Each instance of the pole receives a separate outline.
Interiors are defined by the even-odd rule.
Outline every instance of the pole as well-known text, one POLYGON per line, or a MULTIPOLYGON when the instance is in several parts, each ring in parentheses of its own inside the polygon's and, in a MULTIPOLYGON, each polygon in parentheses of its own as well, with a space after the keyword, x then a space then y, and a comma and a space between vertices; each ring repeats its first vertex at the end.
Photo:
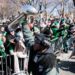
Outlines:
POLYGON ((8 28, 12 28, 12 27, 18 20, 24 16, 24 14, 20 14, 15 20, 8 25, 8 28))
POLYGON ((64 0, 62 0, 62 16, 64 16, 64 0))
POLYGON ((47 20, 47 10, 46 12, 47 6, 47 0, 45 0, 45 20, 47 20))
POLYGON ((74 12, 74 19, 75 17, 75 0, 73 0, 74 5, 74 9, 73 14, 74 12))

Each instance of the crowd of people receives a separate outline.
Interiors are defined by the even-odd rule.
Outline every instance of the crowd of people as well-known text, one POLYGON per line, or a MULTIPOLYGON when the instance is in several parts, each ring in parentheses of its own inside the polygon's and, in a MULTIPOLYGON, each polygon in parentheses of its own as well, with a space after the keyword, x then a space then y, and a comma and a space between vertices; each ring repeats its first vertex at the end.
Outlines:
MULTIPOLYGON (((24 70, 28 70, 28 73, 34 75, 60 75, 59 70, 57 65, 56 54, 58 52, 63 52, 68 53, 68 50, 72 50, 70 49, 74 50, 74 41, 75 43, 74 37, 75 39, 75 19, 72 20, 70 17, 65 17, 63 16, 59 18, 60 17, 54 18, 56 17, 51 16, 46 20, 43 18, 40 19, 42 20, 37 20, 37 19, 33 17, 35 16, 31 16, 29 22, 28 20, 25 15, 25 17, 21 18, 19 21, 17 28, 11 29, 13 28, 4 27, 6 28, 2 27, 1 26, 0 37, 0 55, 3 56, 3 59, 6 59, 6 57, 9 53, 9 55, 13 55, 14 59, 14 71, 17 73, 21 72, 20 71, 20 60, 19 58, 23 59, 24 69, 24 70), (27 56, 29 56, 30 57, 26 59, 27 56)), ((73 53, 70 57, 74 54, 74 51, 73 52, 73 53)))

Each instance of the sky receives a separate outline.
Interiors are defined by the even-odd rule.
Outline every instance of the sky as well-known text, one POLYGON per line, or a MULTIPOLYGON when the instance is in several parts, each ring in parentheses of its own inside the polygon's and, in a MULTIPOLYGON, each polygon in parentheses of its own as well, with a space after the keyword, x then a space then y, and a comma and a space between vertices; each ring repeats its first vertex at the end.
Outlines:
MULTIPOLYGON (((49 5, 48 3, 46 10, 48 13, 55 15, 53 16, 58 16, 59 15, 58 11, 62 9, 61 4, 61 0, 45 0, 48 1, 49 5), (52 12, 52 10, 53 10, 53 11, 52 12)), ((72 0, 64 0, 64 2, 65 7, 64 8, 66 13, 70 10, 71 10, 71 7, 73 7, 73 1, 72 0), (66 4, 65 2, 66 1, 66 4), (69 7, 69 10, 68 9, 69 7)), ((36 1, 38 1, 37 4, 34 5, 34 8, 35 6, 38 11, 39 9, 39 3, 40 5, 39 1, 40 0, 34 0, 36 4, 36 1)), ((42 11, 44 11, 45 10, 43 5, 42 7, 42 11)), ((44 0, 41 0, 40 1, 43 1, 45 4, 44 0)))
MULTIPOLYGON (((53 11, 52 14, 56 16, 56 15, 60 15, 58 14, 58 10, 62 9, 62 7, 61 7, 61 3, 56 2, 56 4, 50 6, 49 5, 47 10, 48 12, 51 12, 51 11, 54 7, 57 7, 53 11)), ((65 6, 64 5, 65 13, 69 12, 69 10, 71 10, 72 7, 73 7, 73 3, 72 0, 65 0, 64 3, 65 6), (69 10, 68 10, 69 7, 69 10), (66 1, 66 3, 65 2, 66 1)), ((58 1, 58 0, 55 0, 58 1)), ((50 0, 51 1, 51 0, 50 0)), ((53 1, 53 0, 52 1, 53 1)))
MULTIPOLYGON (((63 8, 61 7, 61 3, 59 3, 61 0, 48 0, 51 4, 50 4, 47 6, 47 9, 46 9, 48 13, 50 13, 53 14, 54 16, 59 15, 58 10, 59 10, 63 8), (55 8, 55 9, 54 8, 55 8), (54 10, 53 9, 54 9, 54 10), (53 11, 52 10, 53 10, 53 11), (52 11, 52 12, 51 12, 52 11)), ((64 0, 64 4, 65 6, 64 6, 65 11, 67 13, 68 11, 71 10, 72 7, 73 7, 73 1, 72 0, 64 0), (69 7, 69 10, 68 10, 69 7)))

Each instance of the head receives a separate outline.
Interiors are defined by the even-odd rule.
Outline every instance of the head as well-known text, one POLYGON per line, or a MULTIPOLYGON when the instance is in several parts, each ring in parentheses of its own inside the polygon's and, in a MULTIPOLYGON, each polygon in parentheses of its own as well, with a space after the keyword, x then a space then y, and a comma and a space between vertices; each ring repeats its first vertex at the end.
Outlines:
POLYGON ((19 25, 15 31, 16 32, 18 32, 22 30, 22 27, 20 26, 19 25))
POLYGON ((50 29, 51 28, 48 27, 44 28, 43 33, 46 35, 50 35, 51 34, 50 29))
POLYGON ((63 19, 62 17, 60 24, 63 25, 64 25, 65 21, 64 17, 63 19))
POLYGON ((52 20, 48 19, 48 24, 46 25, 50 26, 51 25, 51 21, 52 20))
POLYGON ((37 34, 35 35, 35 39, 34 50, 37 51, 42 51, 47 48, 49 48, 50 44, 47 39, 43 34, 37 34))
POLYGON ((75 25, 75 17, 73 20, 73 21, 75 25))
POLYGON ((3 27, 1 27, 1 31, 4 32, 5 30, 5 28, 3 27))
POLYGON ((32 15, 30 18, 30 23, 34 23, 34 17, 32 15))
POLYGON ((9 29, 10 36, 11 35, 15 35, 14 29, 9 29))

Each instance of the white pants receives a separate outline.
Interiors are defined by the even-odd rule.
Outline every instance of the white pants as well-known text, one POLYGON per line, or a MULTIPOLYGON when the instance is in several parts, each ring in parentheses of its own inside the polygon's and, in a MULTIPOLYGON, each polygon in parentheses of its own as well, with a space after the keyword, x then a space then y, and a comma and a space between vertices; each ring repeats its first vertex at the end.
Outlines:
MULTIPOLYGON (((27 58, 27 54, 23 54, 22 52, 12 52, 12 54, 14 57, 14 72, 16 73, 20 73, 19 60, 18 58, 24 58, 24 70, 28 67, 26 67, 28 64, 28 60, 25 58, 27 58)), ((20 63, 20 65, 21 65, 21 64, 20 63)))

